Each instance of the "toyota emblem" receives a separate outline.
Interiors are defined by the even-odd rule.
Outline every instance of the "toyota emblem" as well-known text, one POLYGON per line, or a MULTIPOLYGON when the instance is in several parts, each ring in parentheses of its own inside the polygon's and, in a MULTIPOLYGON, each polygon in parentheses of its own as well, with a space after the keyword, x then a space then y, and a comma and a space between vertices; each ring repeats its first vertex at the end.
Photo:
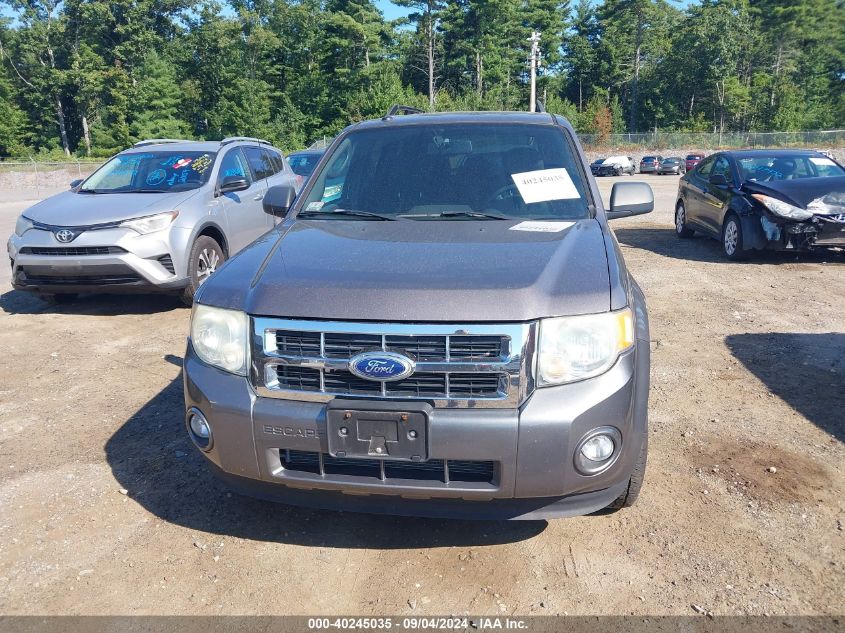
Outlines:
POLYGON ((74 232, 68 229, 62 229, 54 232, 55 238, 60 242, 64 243, 68 243, 72 241, 76 236, 74 232))

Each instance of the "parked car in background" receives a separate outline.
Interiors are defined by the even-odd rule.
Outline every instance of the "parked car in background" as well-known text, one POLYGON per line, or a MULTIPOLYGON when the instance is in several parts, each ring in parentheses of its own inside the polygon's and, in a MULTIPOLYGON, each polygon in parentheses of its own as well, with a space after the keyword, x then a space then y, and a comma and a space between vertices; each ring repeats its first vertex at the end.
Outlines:
POLYGON ((395 115, 413 109, 395 106, 385 117, 352 125, 337 137, 299 195, 288 186, 271 187, 264 201, 267 212, 285 218, 279 228, 253 243, 202 286, 196 298, 184 364, 186 431, 214 472, 240 492, 289 503, 352 511, 473 518, 535 519, 577 515, 632 505, 643 482, 648 443, 649 333, 646 305, 608 226, 608 219, 646 213, 653 208, 653 194, 647 183, 616 182, 607 212, 569 122, 547 113, 448 113, 395 115))
POLYGON ((599 169, 604 161, 604 158, 598 158, 591 163, 590 166, 591 173, 595 176, 599 175, 599 169))
POLYGON ((653 156, 644 156, 641 160, 639 164, 639 169, 640 173, 655 173, 663 157, 659 155, 653 156))
POLYGON ((636 167, 632 158, 628 156, 623 156, 612 156, 607 158, 598 166, 597 175, 602 176, 619 176, 625 174, 633 175, 636 171, 636 167))
POLYGON ((685 164, 683 159, 679 157, 668 157, 661 160, 656 171, 657 175, 672 174, 683 175, 686 171, 685 164))
POLYGON ((724 254, 730 259, 742 259, 752 250, 766 249, 804 251, 825 248, 845 248, 845 169, 829 157, 814 151, 786 150, 723 151, 710 156, 680 179, 675 215, 676 231, 679 237, 686 238, 698 232, 720 239, 724 254))
POLYGON ((316 150, 304 150, 290 153, 285 159, 293 172, 298 177, 300 184, 310 176, 318 162, 325 152, 325 148, 316 150))
POLYGON ((188 304, 201 284, 228 258, 274 226, 274 220, 262 211, 262 200, 269 186, 297 184, 280 151, 258 138, 232 137, 216 143, 159 139, 143 141, 113 157, 86 179, 72 182, 70 190, 48 198, 23 212, 7 245, 12 268, 12 284, 17 289, 38 293, 59 302, 72 300, 79 293, 166 291, 180 293, 188 304))
POLYGON ((686 156, 685 161, 685 169, 687 172, 695 168, 698 163, 705 158, 705 155, 701 153, 691 153, 686 156))

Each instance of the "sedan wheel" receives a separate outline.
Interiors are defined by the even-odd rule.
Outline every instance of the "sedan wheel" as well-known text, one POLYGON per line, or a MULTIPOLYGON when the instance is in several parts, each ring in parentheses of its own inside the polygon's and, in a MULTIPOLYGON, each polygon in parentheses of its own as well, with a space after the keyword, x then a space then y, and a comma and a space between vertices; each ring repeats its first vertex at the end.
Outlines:
POLYGON ((744 258, 744 251, 742 247, 742 233, 740 221, 735 214, 730 214, 726 218, 722 233, 722 240, 723 252, 728 259, 736 261, 744 258))
POLYGON ((692 237, 694 233, 693 229, 688 228, 687 224, 687 220, 684 203, 682 201, 677 203, 675 219, 676 234, 681 238, 687 238, 692 237))

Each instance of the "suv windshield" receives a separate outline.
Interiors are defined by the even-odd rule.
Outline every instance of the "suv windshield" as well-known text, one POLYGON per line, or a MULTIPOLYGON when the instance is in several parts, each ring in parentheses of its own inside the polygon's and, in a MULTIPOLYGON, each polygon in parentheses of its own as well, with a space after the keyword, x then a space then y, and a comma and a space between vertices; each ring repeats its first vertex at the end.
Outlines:
POLYGON ((470 124, 420 124, 397 127, 353 131, 335 148, 330 159, 316 176, 298 214, 311 218, 368 219, 526 219, 571 220, 591 217, 583 177, 562 130, 554 125, 470 124))
POLYGON ((130 152, 115 156, 85 181, 78 191, 84 193, 165 193, 192 190, 200 187, 208 180, 216 152, 166 151, 152 151, 150 152, 130 152))
POLYGON ((322 156, 322 154, 292 154, 287 157, 288 163, 294 173, 301 176, 309 176, 312 172, 322 156))

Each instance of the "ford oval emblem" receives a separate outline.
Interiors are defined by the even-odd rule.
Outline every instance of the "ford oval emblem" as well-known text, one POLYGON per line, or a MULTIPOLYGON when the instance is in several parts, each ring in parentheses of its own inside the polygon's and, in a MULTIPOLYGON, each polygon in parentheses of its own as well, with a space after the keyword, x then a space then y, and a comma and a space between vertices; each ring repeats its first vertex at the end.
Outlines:
POLYGON ((351 373, 363 379, 385 382, 399 380, 407 377, 414 372, 415 365, 413 360, 401 354, 390 352, 377 351, 379 352, 366 352, 358 354, 350 359, 348 366, 351 373))

